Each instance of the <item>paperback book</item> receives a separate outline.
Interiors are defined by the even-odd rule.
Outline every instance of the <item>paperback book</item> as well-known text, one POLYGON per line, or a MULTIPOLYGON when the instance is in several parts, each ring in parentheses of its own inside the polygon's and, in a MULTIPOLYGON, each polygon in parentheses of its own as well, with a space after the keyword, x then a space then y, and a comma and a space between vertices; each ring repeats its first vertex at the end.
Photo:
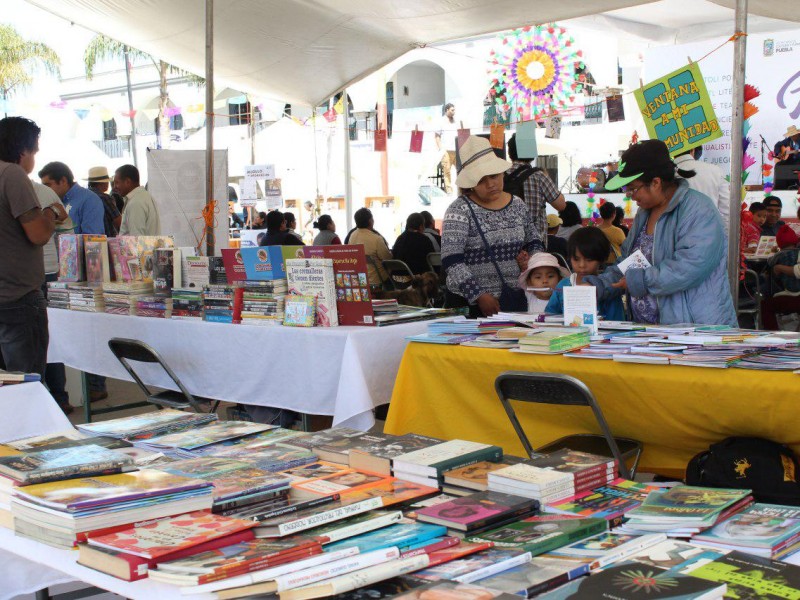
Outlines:
POLYGON ((7 456, 0 458, 0 473, 23 485, 28 485, 60 480, 78 476, 119 473, 124 469, 133 467, 133 459, 125 454, 96 445, 82 445, 74 447, 38 450, 14 456, 7 456))
POLYGON ((88 284, 99 285, 110 282, 112 278, 111 266, 109 262, 107 238, 105 235, 84 235, 84 243, 86 267, 86 280, 88 284))
POLYGON ((78 234, 58 234, 58 241, 59 269, 58 281, 75 282, 85 281, 83 237, 78 234))
POLYGON ((417 521, 443 525, 451 529, 467 532, 513 517, 523 517, 535 512, 539 507, 538 501, 496 492, 487 491, 480 492, 444 503, 419 509, 417 513, 417 521))
POLYGON ((301 295, 290 295, 286 295, 285 302, 283 325, 287 326, 304 327, 312 327, 316 324, 317 304, 317 300, 315 296, 301 295))
POLYGON ((336 301, 336 294, 335 279, 332 259, 307 258, 303 259, 286 259, 287 282, 290 295, 305 296, 314 296, 316 300, 316 325, 326 327, 339 325, 336 301))
POLYGON ((390 475, 392 470, 392 462, 398 456, 439 444, 444 442, 439 439, 411 433, 400 436, 390 436, 384 441, 378 441, 354 448, 348 453, 348 464, 353 468, 386 475, 390 475))

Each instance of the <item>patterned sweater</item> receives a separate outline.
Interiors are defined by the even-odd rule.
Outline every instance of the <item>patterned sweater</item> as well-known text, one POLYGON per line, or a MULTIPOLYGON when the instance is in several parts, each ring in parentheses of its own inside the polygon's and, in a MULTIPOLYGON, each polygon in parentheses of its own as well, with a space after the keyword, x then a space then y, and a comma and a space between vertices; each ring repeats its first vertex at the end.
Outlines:
POLYGON ((482 207, 462 195, 449 206, 444 217, 442 231, 442 264, 447 273, 447 287, 453 293, 463 297, 471 304, 475 304, 480 295, 487 293, 499 298, 503 286, 474 220, 479 222, 506 284, 512 288, 516 288, 520 269, 516 261, 517 254, 524 249, 530 254, 545 250, 543 242, 531 219, 527 206, 521 199, 514 197, 505 207, 493 210, 482 207), (470 210, 470 204, 475 211, 475 219, 470 210))

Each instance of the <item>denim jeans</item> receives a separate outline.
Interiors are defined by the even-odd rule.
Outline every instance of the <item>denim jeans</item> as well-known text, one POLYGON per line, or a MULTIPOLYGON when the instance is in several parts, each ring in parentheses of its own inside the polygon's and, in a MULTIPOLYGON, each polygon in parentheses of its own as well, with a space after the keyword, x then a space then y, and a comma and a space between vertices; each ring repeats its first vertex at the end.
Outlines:
POLYGON ((40 374, 44 381, 47 350, 49 339, 47 312, 47 302, 41 290, 38 289, 13 302, 0 304, 0 364, 6 370, 40 374))
MULTIPOLYGON (((66 390, 66 378, 65 367, 63 363, 52 363, 48 362, 46 366, 45 375, 45 383, 51 394, 58 404, 62 406, 69 404, 69 396, 66 390)), ((46 273, 46 282, 57 281, 57 273, 46 273)), ((47 286, 46 283, 41 287, 46 299, 47 297, 47 286)))
POLYGON ((277 408, 254 405, 244 405, 248 413, 254 422, 275 425, 285 428, 290 428, 299 415, 295 412, 290 410, 277 408))

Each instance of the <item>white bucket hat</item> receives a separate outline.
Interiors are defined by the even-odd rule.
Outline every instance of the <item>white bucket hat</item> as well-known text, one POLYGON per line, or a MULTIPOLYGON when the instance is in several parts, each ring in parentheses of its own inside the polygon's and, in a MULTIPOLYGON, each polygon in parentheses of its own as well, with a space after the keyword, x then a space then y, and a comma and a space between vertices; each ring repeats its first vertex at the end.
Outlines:
POLYGON ((483 177, 503 173, 512 166, 509 162, 497 157, 488 140, 478 136, 470 136, 459 150, 459 155, 461 159, 461 168, 456 179, 456 185, 460 188, 466 189, 473 188, 483 177))
POLYGON ((527 267, 518 277, 518 286, 524 290, 527 286, 527 279, 530 272, 539 267, 551 267, 557 269, 562 278, 569 278, 570 274, 568 270, 564 268, 552 254, 545 252, 539 252, 530 256, 527 267))

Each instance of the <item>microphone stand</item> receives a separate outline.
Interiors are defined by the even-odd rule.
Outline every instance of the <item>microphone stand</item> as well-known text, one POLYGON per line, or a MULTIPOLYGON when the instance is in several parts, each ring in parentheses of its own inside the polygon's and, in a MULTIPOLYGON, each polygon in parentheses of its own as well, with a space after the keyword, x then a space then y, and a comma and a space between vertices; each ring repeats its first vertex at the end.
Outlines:
POLYGON ((759 134, 760 140, 761 165, 761 170, 762 188, 764 183, 764 177, 765 155, 765 145, 767 148, 769 147, 765 140, 761 134, 759 134))

